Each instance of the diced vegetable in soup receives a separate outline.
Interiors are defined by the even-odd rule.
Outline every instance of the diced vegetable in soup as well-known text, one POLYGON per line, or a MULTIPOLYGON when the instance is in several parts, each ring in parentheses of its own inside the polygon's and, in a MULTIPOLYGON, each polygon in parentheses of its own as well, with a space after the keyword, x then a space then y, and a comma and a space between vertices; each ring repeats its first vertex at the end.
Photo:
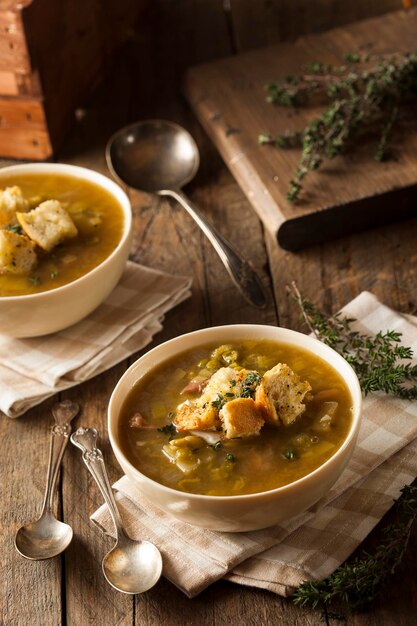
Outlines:
POLYGON ((118 431, 120 445, 130 462, 148 477, 171 488, 192 493, 221 496, 248 494, 270 490, 290 483, 306 475, 329 459, 343 443, 350 428, 352 416, 352 398, 344 381, 335 369, 312 353, 291 345, 272 342, 244 340, 220 346, 208 345, 189 350, 159 365, 138 382, 127 398, 122 408, 118 431))
POLYGON ((119 203, 110 193, 90 181, 65 175, 21 174, 10 177, 1 177, 0 184, 0 296, 15 296, 36 293, 49 290, 73 281, 90 271, 112 253, 121 239, 124 226, 124 215, 119 203))

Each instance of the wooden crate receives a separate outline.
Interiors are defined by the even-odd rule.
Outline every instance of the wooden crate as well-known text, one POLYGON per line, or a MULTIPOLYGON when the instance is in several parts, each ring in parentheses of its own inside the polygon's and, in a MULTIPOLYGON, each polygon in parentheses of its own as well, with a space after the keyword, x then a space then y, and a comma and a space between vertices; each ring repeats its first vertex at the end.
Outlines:
POLYGON ((39 160, 49 158, 59 146, 72 124, 75 109, 83 102, 102 75, 117 47, 128 38, 146 0, 0 0, 0 156, 15 158, 39 160))

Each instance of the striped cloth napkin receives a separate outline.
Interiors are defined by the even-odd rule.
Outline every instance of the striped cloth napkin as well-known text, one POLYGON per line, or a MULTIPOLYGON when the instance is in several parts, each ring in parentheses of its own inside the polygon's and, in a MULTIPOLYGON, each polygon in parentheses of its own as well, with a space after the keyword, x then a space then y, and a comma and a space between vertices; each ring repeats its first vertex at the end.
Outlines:
MULTIPOLYGON (((164 574, 190 597, 195 596, 213 582, 223 577, 240 584, 264 588, 282 595, 290 595, 302 581, 320 579, 330 574, 351 554, 391 506, 403 486, 412 482, 417 474, 417 404, 380 394, 374 394, 365 398, 363 418, 357 446, 348 467, 328 494, 310 510, 283 524, 258 531, 243 533, 222 533, 209 531, 178 521, 143 497, 135 485, 125 475, 114 486, 119 508, 129 534, 134 538, 149 539, 161 549, 164 561, 164 574)), ((403 332, 403 341, 417 352, 417 318, 400 314, 383 305, 371 293, 363 292, 343 309, 346 315, 358 319, 357 329, 370 333, 390 329, 403 332)), ((107 509, 104 505, 91 516, 93 521, 107 533, 113 535, 114 529, 107 509)))
POLYGON ((103 372, 148 344, 156 332, 160 331, 164 314, 189 296, 191 282, 189 278, 170 275, 133 263, 129 261, 119 283, 105 301, 85 319, 63 331, 46 336, 27 339, 13 339, 0 335, 0 410, 10 417, 16 417, 58 392, 73 386, 103 372))

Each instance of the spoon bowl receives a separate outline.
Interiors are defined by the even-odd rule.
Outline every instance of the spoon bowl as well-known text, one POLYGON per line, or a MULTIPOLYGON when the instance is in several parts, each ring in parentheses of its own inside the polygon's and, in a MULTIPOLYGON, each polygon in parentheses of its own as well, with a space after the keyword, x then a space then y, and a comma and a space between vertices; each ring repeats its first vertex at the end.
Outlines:
POLYGON ((150 120, 131 125, 124 128, 113 136, 107 147, 107 160, 112 173, 131 187, 150 193, 157 193, 162 190, 181 188, 192 180, 199 167, 199 155, 197 146, 193 138, 187 131, 177 124, 161 120, 150 120))
POLYGON ((35 521, 22 526, 18 531, 15 537, 15 546, 18 552, 24 557, 30 560, 42 560, 54 557, 60 554, 68 547, 72 540, 73 534, 72 528, 69 525, 58 520, 51 515, 47 513, 35 521))
POLYGON ((41 513, 39 518, 22 526, 16 533, 14 541, 16 549, 22 557, 32 560, 44 560, 58 555, 64 551, 71 542, 73 535, 72 527, 56 519, 52 511, 52 501, 60 465, 71 433, 71 422, 79 411, 79 405, 69 400, 65 400, 54 405, 52 411, 55 423, 51 430, 50 441, 50 449, 47 476, 47 481, 41 513))
POLYGON ((130 538, 125 530, 108 477, 102 452, 97 446, 98 433, 97 429, 80 427, 71 437, 71 442, 83 452, 82 457, 85 464, 97 483, 107 505, 115 526, 116 538, 116 544, 104 557, 102 563, 103 574, 110 585, 121 593, 134 594, 142 593, 153 587, 158 581, 161 575, 163 563, 161 554, 157 547, 148 541, 136 540, 130 538))
POLYGON ((102 564, 103 573, 109 584, 119 591, 129 594, 133 594, 142 593, 152 588, 158 581, 161 575, 162 569, 162 558, 160 553, 156 546, 147 541, 138 542, 125 537, 124 541, 118 543, 104 558, 102 564))
POLYGON ((106 157, 109 169, 120 181, 140 191, 171 197, 178 201, 194 220, 211 243, 234 283, 246 300, 258 308, 266 308, 267 301, 261 281, 252 267, 216 229, 212 226, 183 192, 182 187, 192 180, 198 169, 200 160, 197 146, 191 135, 182 127, 172 122, 161 120, 148 120, 133 124, 122 129, 112 136, 106 147, 106 157))

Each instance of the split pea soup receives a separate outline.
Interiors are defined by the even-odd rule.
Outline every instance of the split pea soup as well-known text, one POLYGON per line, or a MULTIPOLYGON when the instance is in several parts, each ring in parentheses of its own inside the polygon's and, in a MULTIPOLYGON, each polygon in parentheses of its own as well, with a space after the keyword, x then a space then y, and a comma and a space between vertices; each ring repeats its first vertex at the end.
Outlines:
MULTIPOLYGON (((58 201, 63 210, 67 213, 75 228, 76 235, 58 242, 52 249, 44 249, 35 242, 27 240, 33 248, 29 250, 31 256, 25 266, 25 272, 14 271, 12 258, 11 264, 0 273, 0 296, 15 296, 38 293, 56 288, 71 282, 86 274, 105 260, 116 248, 122 237, 124 226, 124 214, 117 200, 109 192, 90 181, 76 177, 60 174, 17 174, 0 177, 0 190, 18 188, 24 203, 24 217, 51 200, 58 201), (32 262, 35 254, 37 262, 32 262)), ((21 241, 25 243, 24 232, 18 222, 18 218, 11 211, 0 211, 0 229, 7 232, 8 238, 14 237, 17 254, 21 245, 17 236, 21 236, 21 241)), ((39 232, 47 231, 48 226, 46 217, 39 232)))
POLYGON ((233 496, 268 491, 291 483, 315 470, 331 457, 345 441, 351 425, 353 404, 351 395, 344 380, 334 368, 311 352, 294 345, 263 340, 243 340, 222 346, 212 344, 199 346, 184 352, 160 364, 145 375, 131 390, 122 407, 118 429, 119 445, 130 463, 149 478, 168 487, 190 493, 218 496, 233 496), (256 386, 262 384, 264 375, 279 363, 288 365, 301 381, 307 381, 312 388, 305 400, 305 409, 290 426, 265 423, 257 435, 237 438, 226 438, 220 417, 222 408, 234 399, 256 397, 256 386), (220 368, 233 368, 236 372, 236 381, 231 377, 229 389, 218 394, 210 404, 219 412, 218 426, 206 430, 176 431, 175 416, 178 408, 187 404, 192 408, 196 404, 200 393, 220 368), (243 386, 235 383, 247 371, 243 386))

